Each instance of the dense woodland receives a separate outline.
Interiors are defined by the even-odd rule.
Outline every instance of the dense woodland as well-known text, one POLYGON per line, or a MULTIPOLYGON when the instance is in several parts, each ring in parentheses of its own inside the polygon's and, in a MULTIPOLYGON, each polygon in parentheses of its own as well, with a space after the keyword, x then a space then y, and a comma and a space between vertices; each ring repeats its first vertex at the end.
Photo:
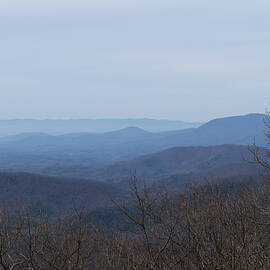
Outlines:
POLYGON ((131 183, 133 199, 126 203, 114 201, 114 205, 118 212, 118 221, 109 227, 93 219, 82 211, 75 209, 68 215, 49 218, 44 212, 32 212, 27 208, 22 207, 15 209, 1 208, 0 242, 0 261, 1 269, 210 269, 270 269, 270 242, 269 238, 270 210, 270 185, 269 181, 255 188, 251 187, 239 190, 232 186, 228 189, 216 184, 210 184, 191 186, 184 192, 172 195, 165 192, 153 191, 134 179, 131 183))

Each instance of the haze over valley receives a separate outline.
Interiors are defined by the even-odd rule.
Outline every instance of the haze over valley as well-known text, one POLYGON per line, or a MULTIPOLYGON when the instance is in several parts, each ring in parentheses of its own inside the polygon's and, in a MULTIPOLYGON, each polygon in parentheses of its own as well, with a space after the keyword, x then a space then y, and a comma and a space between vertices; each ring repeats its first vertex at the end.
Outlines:
MULTIPOLYGON (((128 181, 134 173, 140 178, 150 181, 164 179, 176 174, 184 175, 194 173, 194 182, 197 178, 196 174, 200 173, 205 177, 211 178, 224 177, 230 177, 238 175, 259 175, 258 166, 250 164, 252 156, 247 147, 256 142, 256 146, 267 147, 267 142, 265 121, 268 115, 260 114, 249 114, 249 115, 229 117, 212 120, 198 127, 159 132, 150 132, 137 127, 126 127, 120 130, 102 133, 88 133, 82 132, 59 135, 51 135, 43 133, 24 133, 0 138, 0 169, 5 172, 24 172, 70 178, 81 178, 95 181, 116 182, 128 181)), ((53 133, 58 129, 52 124, 47 126, 53 133)), ((110 127, 111 120, 108 126, 104 126, 105 129, 110 127)))

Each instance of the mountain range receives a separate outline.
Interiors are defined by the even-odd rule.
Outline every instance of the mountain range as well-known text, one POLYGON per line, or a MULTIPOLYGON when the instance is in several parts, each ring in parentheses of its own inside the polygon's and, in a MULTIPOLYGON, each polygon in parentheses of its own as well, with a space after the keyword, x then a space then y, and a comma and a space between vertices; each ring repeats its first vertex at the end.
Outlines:
POLYGON ((200 146, 212 146, 226 144, 247 145, 252 144, 255 139, 258 146, 266 146, 267 142, 265 136, 265 126, 264 121, 267 115, 261 114, 249 114, 249 115, 216 119, 209 122, 197 128, 162 132, 149 132, 136 127, 130 127, 117 131, 102 133, 72 133, 59 136, 55 136, 42 133, 27 133, 0 138, 0 169, 5 170, 27 171, 37 173, 56 170, 60 170, 67 168, 77 170, 78 167, 85 167, 90 168, 108 165, 119 162, 133 159, 143 155, 147 155, 175 147, 200 146))

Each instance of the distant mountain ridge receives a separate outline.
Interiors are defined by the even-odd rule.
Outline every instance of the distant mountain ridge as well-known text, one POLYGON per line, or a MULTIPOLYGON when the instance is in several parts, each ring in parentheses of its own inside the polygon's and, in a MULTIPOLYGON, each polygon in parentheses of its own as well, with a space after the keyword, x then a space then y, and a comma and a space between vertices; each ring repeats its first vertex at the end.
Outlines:
POLYGON ((59 120, 45 120, 23 119, 4 120, 0 120, 0 137, 9 136, 18 134, 23 133, 37 133, 35 132, 46 133, 52 135, 62 135, 68 133, 101 133, 119 130, 124 129, 128 127, 137 127, 148 131, 155 132, 160 132, 165 131, 199 127, 203 123, 196 123, 172 120, 162 120, 150 119, 144 118, 146 119, 81 119, 59 120))

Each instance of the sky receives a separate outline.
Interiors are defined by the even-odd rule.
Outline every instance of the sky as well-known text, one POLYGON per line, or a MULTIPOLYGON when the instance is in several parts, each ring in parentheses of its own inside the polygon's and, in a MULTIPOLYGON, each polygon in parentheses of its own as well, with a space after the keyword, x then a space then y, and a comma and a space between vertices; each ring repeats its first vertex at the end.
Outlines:
POLYGON ((258 112, 263 114, 270 104, 270 15, 270 0, 262 0, 139 0, 0 0, 0 119, 21 118, 45 119, 50 118, 148 118, 193 121, 205 121, 220 117, 258 112))

